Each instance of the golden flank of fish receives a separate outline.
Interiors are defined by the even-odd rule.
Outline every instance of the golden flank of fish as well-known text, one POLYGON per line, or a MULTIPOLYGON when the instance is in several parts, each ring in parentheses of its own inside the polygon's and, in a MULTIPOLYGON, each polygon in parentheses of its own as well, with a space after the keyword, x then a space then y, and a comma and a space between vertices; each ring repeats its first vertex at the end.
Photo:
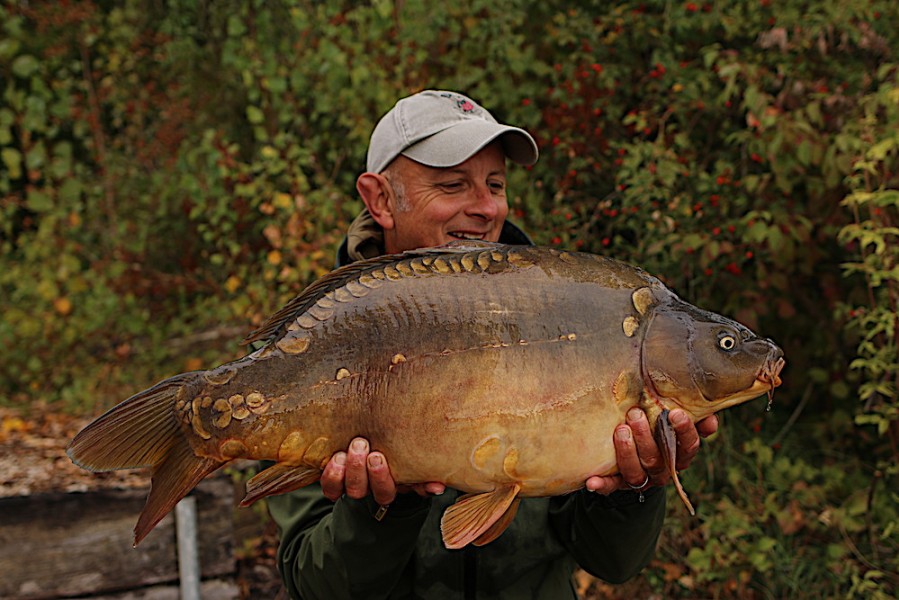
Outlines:
POLYGON ((690 506, 674 472, 674 439, 666 410, 680 406, 696 420, 764 394, 778 386, 784 361, 780 348, 735 322, 685 303, 652 276, 626 264, 597 256, 542 248, 463 242, 376 259, 341 268, 310 286, 244 341, 266 341, 258 351, 214 369, 177 375, 122 402, 82 430, 69 445, 68 454, 79 466, 96 471, 151 466, 152 488, 134 532, 137 544, 202 478, 236 457, 276 462, 248 482, 244 506, 262 497, 294 490, 318 480, 327 461, 358 435, 369 439, 372 449, 384 452, 397 483, 439 482, 469 493, 445 512, 441 525, 447 548, 492 542, 512 520, 520 497, 561 495, 583 487, 587 477, 617 472, 612 432, 633 405, 646 410, 682 499, 690 506))

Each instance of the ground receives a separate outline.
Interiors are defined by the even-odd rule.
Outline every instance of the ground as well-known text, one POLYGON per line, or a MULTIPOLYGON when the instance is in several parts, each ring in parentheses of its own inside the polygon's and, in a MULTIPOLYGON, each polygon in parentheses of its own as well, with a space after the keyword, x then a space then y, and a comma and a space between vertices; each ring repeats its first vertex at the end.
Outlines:
MULTIPOLYGON (((63 492, 85 492, 102 489, 140 489, 149 486, 149 478, 146 470, 125 470, 93 474, 74 465, 65 453, 66 444, 91 419, 73 416, 48 407, 38 406, 26 413, 7 408, 0 408, 0 498, 4 498, 63 492)), ((237 556, 237 569, 235 577, 242 599, 259 598, 278 598, 282 587, 275 563, 277 537, 274 524, 247 510, 237 510, 235 522, 235 545, 237 556)))

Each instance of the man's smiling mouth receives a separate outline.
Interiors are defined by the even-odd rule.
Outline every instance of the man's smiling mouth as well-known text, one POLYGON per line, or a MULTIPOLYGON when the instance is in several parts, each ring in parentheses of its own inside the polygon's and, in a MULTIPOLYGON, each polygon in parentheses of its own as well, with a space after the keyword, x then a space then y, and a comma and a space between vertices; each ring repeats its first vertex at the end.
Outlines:
POLYGON ((486 233, 475 234, 473 233, 454 231, 447 234, 457 239, 468 240, 484 240, 486 236, 486 233))

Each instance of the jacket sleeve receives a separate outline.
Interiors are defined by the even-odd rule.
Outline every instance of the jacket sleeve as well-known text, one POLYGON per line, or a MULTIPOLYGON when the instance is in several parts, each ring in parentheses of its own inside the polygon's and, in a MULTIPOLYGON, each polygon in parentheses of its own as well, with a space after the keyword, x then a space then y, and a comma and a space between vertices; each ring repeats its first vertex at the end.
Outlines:
POLYGON ((550 507, 550 522, 559 538, 580 566, 590 573, 610 583, 621 583, 636 575, 648 564, 654 553, 665 515, 665 488, 652 488, 644 492, 645 501, 640 503, 639 494, 628 491, 616 492, 607 496, 581 490, 567 496, 553 498, 550 507))
POLYGON ((319 485, 315 484, 296 491, 267 499, 270 513, 279 527, 280 537, 278 564, 285 586, 291 597, 312 600, 320 599, 383 598, 388 596, 398 584, 413 553, 419 532, 428 514, 431 501, 414 494, 400 495, 380 522, 373 517, 379 506, 370 498, 356 500, 345 497, 333 503, 323 496, 319 485))

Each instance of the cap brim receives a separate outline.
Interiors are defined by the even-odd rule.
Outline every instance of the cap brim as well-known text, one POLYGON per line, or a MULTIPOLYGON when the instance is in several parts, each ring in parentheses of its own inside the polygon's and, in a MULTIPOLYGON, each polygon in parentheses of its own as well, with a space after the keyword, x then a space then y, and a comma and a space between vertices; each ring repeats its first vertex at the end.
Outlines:
POLYGON ((418 162, 428 166, 441 168, 455 166, 460 164, 494 141, 500 139, 507 157, 520 165, 527 166, 535 163, 539 155, 536 143, 527 132, 519 128, 487 122, 479 119, 460 123, 436 133, 403 150, 401 154, 418 162))

